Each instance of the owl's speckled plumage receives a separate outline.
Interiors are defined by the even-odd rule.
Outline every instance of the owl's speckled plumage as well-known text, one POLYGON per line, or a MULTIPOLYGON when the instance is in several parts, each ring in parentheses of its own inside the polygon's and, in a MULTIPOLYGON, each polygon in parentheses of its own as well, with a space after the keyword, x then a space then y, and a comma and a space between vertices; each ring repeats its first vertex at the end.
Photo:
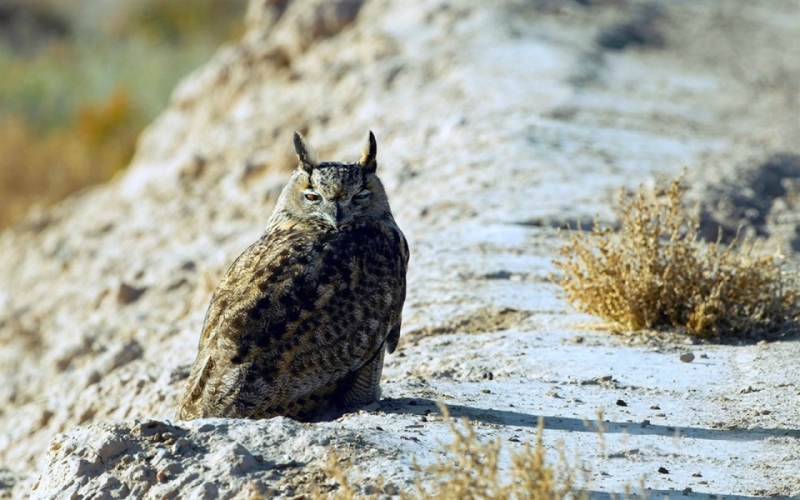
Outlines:
POLYGON ((294 143, 300 163, 281 194, 264 235, 235 260, 215 292, 206 316, 197 357, 178 411, 179 420, 213 417, 248 418, 260 419, 281 415, 308 421, 330 406, 350 407, 377 402, 384 351, 393 352, 399 339, 402 306, 405 298, 408 245, 392 216, 385 191, 376 173, 376 140, 370 131, 361 159, 357 163, 320 162, 316 153, 297 132, 294 143))

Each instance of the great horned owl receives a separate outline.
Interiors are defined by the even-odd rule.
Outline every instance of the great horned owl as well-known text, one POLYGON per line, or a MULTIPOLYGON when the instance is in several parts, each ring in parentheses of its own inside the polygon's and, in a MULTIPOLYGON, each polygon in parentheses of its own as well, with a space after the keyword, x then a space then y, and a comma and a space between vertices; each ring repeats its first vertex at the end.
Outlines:
POLYGON ((234 261, 214 293, 204 323, 197 356, 178 411, 179 420, 215 417, 260 419, 283 415, 307 422, 329 406, 350 407, 376 402, 381 394, 379 385, 385 350, 392 354, 398 343, 409 253, 405 237, 394 221, 383 185, 377 176, 376 141, 371 131, 358 163, 320 162, 317 154, 298 132, 293 138, 299 164, 281 194, 263 236, 234 261))

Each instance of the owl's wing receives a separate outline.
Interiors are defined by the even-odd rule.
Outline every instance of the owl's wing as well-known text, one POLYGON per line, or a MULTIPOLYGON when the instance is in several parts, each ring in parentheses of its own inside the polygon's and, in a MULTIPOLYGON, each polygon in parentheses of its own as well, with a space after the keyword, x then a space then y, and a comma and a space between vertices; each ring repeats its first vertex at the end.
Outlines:
POLYGON ((236 382, 241 378, 241 371, 234 367, 229 355, 232 346, 236 341, 236 337, 226 324, 227 318, 236 315, 235 311, 245 291, 240 281, 248 269, 264 258, 263 250, 270 245, 265 237, 247 249, 233 262, 214 292, 204 320, 197 355, 180 404, 177 418, 181 420, 219 416, 222 412, 221 407, 230 407, 230 401, 235 399, 236 382))
POLYGON ((267 334, 268 327, 260 319, 259 309, 270 305, 263 300, 265 290, 285 284, 295 266, 285 262, 279 249, 287 244, 287 232, 266 235, 245 250, 231 265, 215 291, 206 314, 199 343, 198 354, 190 375, 178 413, 178 419, 190 419, 217 416, 244 416, 233 407, 248 376, 248 364, 242 354, 243 348, 249 347, 257 333, 267 334))
POLYGON ((386 338, 386 350, 390 355, 394 352, 398 344, 399 340, 402 321, 402 311, 406 294, 406 273, 410 254, 407 242, 403 234, 393 221, 388 226, 392 234, 391 240, 395 246, 401 258, 402 265, 397 269, 397 273, 400 278, 400 285, 397 299, 393 305, 393 309, 395 321, 391 325, 386 338))
POLYGON ((398 317, 398 322, 393 325, 389 331, 386 340, 386 350, 390 355, 394 352, 398 344, 400 335, 401 323, 401 319, 402 318, 398 317))

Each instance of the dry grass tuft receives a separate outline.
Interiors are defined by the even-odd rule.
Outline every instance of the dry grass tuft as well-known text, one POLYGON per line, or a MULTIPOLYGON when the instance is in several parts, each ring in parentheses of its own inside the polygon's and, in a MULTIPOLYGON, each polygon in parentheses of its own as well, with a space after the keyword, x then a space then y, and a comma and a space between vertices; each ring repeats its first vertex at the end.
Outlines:
POLYGON ((500 456, 502 447, 498 438, 487 443, 477 437, 468 419, 463 419, 463 431, 458 428, 444 405, 439 405, 445 420, 454 436, 454 441, 446 448, 452 455, 418 471, 415 494, 405 497, 438 500, 457 498, 464 499, 507 499, 552 500, 584 497, 577 487, 577 469, 568 465, 562 451, 557 466, 548 465, 546 455, 543 443, 543 419, 539 419, 536 440, 533 446, 528 443, 519 451, 511 452, 510 482, 504 483, 501 478, 500 456), (435 487, 429 492, 423 485, 421 471, 433 478, 435 487))
POLYGON ((335 482, 335 486, 330 484, 332 482, 327 480, 325 485, 317 484, 312 498, 317 499, 342 500, 354 500, 358 498, 358 494, 356 489, 350 482, 347 471, 353 468, 352 463, 347 463, 343 466, 343 461, 336 453, 334 449, 330 446, 329 451, 328 462, 323 472, 325 477, 335 482))
POLYGON ((555 280, 565 290, 568 301, 580 310, 603 318, 629 330, 676 328, 701 337, 750 337, 779 332, 794 332, 800 330, 800 276, 784 270, 773 256, 760 255, 751 243, 736 240, 729 245, 717 243, 703 244, 698 237, 699 217, 685 210, 681 203, 684 189, 679 178, 673 181, 662 197, 649 199, 641 188, 634 198, 626 200, 624 192, 620 194, 621 230, 595 227, 591 233, 574 232, 560 251, 561 258, 553 263, 564 275, 555 280))
POLYGON ((468 419, 463 419, 463 430, 452 420, 446 407, 439 405, 445 420, 454 436, 453 442, 446 446, 447 456, 441 457, 434 463, 425 467, 416 466, 416 482, 412 492, 400 492, 394 485, 386 484, 382 477, 378 477, 365 487, 360 495, 348 478, 348 470, 342 467, 342 462, 331 450, 331 458, 324 472, 326 477, 335 481, 336 487, 319 487, 313 497, 343 500, 398 494, 404 499, 437 500, 466 499, 471 500, 553 500, 585 498, 585 493, 578 488, 578 477, 579 469, 568 464, 562 451, 559 455, 559 462, 553 466, 547 462, 543 439, 543 419, 539 420, 536 439, 532 446, 526 442, 522 450, 510 452, 511 466, 507 472, 500 467, 502 448, 499 438, 487 443, 477 437, 468 419))

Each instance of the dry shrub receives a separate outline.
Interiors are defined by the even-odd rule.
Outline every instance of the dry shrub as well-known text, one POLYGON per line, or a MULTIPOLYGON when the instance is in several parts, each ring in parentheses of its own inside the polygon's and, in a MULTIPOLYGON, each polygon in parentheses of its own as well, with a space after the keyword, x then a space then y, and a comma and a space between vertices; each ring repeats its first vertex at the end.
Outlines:
POLYGON ((720 243, 704 244, 698 238, 699 217, 685 209, 681 202, 685 190, 679 178, 673 181, 662 197, 655 199, 646 197, 643 189, 627 201, 622 191, 619 198, 621 227, 618 232, 611 228, 595 228, 589 233, 574 232, 567 241, 554 264, 564 275, 555 280, 565 290, 568 301, 580 310, 600 317, 628 330, 676 328, 700 337, 753 336, 769 333, 797 331, 800 324, 800 280, 797 275, 783 270, 774 257, 760 254, 752 244, 737 239, 727 246, 720 243))
POLYGON ((439 500, 463 499, 470 500, 543 500, 582 499, 587 496, 578 487, 578 469, 568 464, 562 451, 559 455, 559 462, 555 465, 548 464, 543 443, 543 421, 540 417, 534 444, 525 443, 521 450, 510 452, 511 468, 504 472, 500 464, 502 448, 499 438, 488 442, 480 441, 468 419, 463 419, 463 430, 452 420, 446 407, 439 405, 445 420, 454 436, 453 442, 445 447, 449 455, 437 459, 435 463, 425 467, 416 466, 416 478, 414 492, 400 492, 392 485, 386 485, 382 477, 377 478, 365 488, 365 494, 359 495, 348 479, 348 474, 333 451, 324 475, 335 480, 338 486, 333 492, 318 490, 314 497, 347 500, 392 494, 399 494, 402 499, 439 500))

